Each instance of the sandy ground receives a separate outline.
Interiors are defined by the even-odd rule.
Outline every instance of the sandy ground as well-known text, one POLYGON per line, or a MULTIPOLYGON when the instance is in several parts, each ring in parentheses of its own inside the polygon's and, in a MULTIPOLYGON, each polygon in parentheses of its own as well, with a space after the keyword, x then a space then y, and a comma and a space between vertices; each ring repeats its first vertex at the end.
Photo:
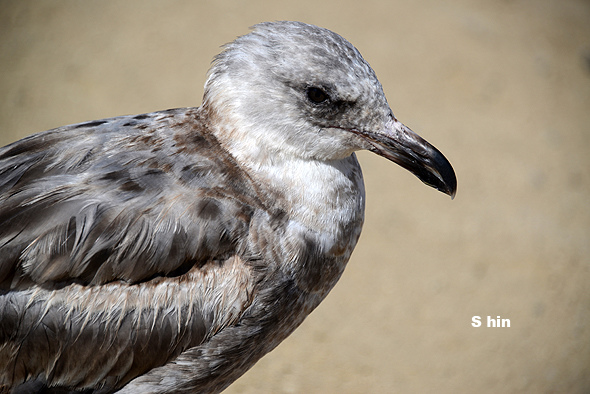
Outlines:
POLYGON ((455 201, 423 185, 406 171, 370 153, 360 153, 367 186, 367 213, 364 233, 344 276, 327 299, 292 336, 231 387, 227 393, 450 393, 465 392, 590 393, 590 202, 590 2, 581 0, 477 1, 269 1, 50 1, 0 1, 0 144, 5 144, 31 133, 75 122, 184 106, 199 106, 206 71, 219 46, 248 31, 248 27, 260 21, 290 19, 313 23, 335 30, 356 45, 377 72, 396 116, 443 151, 456 168, 459 188, 455 201), (511 328, 473 328, 472 316, 508 318, 511 328))

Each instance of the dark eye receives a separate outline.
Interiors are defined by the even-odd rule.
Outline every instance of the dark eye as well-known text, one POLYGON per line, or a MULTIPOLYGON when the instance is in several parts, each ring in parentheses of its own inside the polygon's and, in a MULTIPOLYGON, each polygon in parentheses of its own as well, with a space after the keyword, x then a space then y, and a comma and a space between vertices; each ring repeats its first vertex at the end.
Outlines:
POLYGON ((314 103, 321 103, 329 99, 329 96, 323 89, 315 87, 309 87, 307 90, 307 95, 308 99, 314 103))

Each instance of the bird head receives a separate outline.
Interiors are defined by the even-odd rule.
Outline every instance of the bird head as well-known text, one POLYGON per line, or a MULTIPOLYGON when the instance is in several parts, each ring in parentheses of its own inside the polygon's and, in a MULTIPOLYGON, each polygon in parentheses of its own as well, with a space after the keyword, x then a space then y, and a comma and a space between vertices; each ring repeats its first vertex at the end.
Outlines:
POLYGON ((287 157, 323 161, 341 160, 362 149, 370 150, 398 164, 413 173, 426 184, 452 196, 456 190, 456 178, 450 163, 437 149, 397 120, 389 106, 381 85, 372 69, 353 45, 337 34, 327 29, 298 22, 270 22, 254 26, 253 31, 227 45, 215 59, 205 86, 204 106, 223 115, 225 121, 225 141, 232 153, 247 156, 249 162, 275 162, 287 157))

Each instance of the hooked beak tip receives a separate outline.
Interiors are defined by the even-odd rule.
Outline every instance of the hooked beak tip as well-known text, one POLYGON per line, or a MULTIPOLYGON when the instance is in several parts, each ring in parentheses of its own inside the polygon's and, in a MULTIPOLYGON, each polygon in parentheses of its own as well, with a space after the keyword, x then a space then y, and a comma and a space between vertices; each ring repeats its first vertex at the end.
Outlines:
POLYGON ((450 163, 440 151, 400 122, 392 118, 392 123, 387 127, 387 131, 381 132, 356 132, 371 145, 370 150, 394 162, 413 173, 424 183, 448 195, 453 199, 456 195, 457 185, 456 175, 450 163))

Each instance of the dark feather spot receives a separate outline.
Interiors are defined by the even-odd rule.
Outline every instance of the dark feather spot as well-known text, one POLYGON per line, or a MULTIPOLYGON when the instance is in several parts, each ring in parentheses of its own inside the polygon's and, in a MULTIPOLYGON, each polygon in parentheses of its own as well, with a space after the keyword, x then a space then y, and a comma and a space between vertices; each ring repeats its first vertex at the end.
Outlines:
POLYGON ((148 118, 150 116, 147 114, 142 114, 140 115, 134 116, 133 119, 140 120, 148 118))
POLYGON ((191 184, 194 182, 198 182, 204 179, 206 183, 206 176, 211 172, 213 168, 212 163, 203 162, 197 164, 184 166, 180 173, 180 180, 185 184, 191 184))
POLYGON ((214 219, 220 215, 221 210, 218 204, 215 200, 209 199, 204 199, 198 203, 196 209, 197 213, 201 218, 209 220, 214 219))
POLYGON ((149 168, 145 173, 146 176, 159 176, 165 174, 163 173, 165 172, 158 168, 149 168))
POLYGON ((130 178, 130 173, 126 170, 120 170, 118 171, 113 171, 106 173, 100 177, 101 180, 112 181, 116 181, 125 178, 130 178))
POLYGON ((104 120, 98 120, 96 121, 92 121, 79 124, 73 127, 74 129, 90 127, 94 127, 99 126, 108 122, 104 120))
POLYGON ((140 192, 144 191, 144 188, 140 186, 137 182, 129 180, 130 181, 125 182, 120 186, 120 190, 127 192, 140 192))
POLYGON ((341 272, 339 268, 339 259, 327 256, 323 253, 321 245, 318 241, 307 236, 304 236, 302 245, 299 251, 299 263, 297 269, 296 282, 299 287, 307 291, 317 291, 321 289, 322 284, 330 282, 337 279, 341 272))
POLYGON ((209 150, 214 148, 211 141, 210 141, 204 136, 198 133, 179 133, 174 136, 175 140, 180 152, 191 152, 189 153, 201 152, 209 150))
POLYGON ((0 158, 6 158, 16 156, 23 153, 28 152, 37 152, 45 150, 47 146, 47 141, 45 141, 41 138, 37 138, 29 137, 16 142, 7 146, 6 148, 9 148, 4 154, 0 155, 0 158))

